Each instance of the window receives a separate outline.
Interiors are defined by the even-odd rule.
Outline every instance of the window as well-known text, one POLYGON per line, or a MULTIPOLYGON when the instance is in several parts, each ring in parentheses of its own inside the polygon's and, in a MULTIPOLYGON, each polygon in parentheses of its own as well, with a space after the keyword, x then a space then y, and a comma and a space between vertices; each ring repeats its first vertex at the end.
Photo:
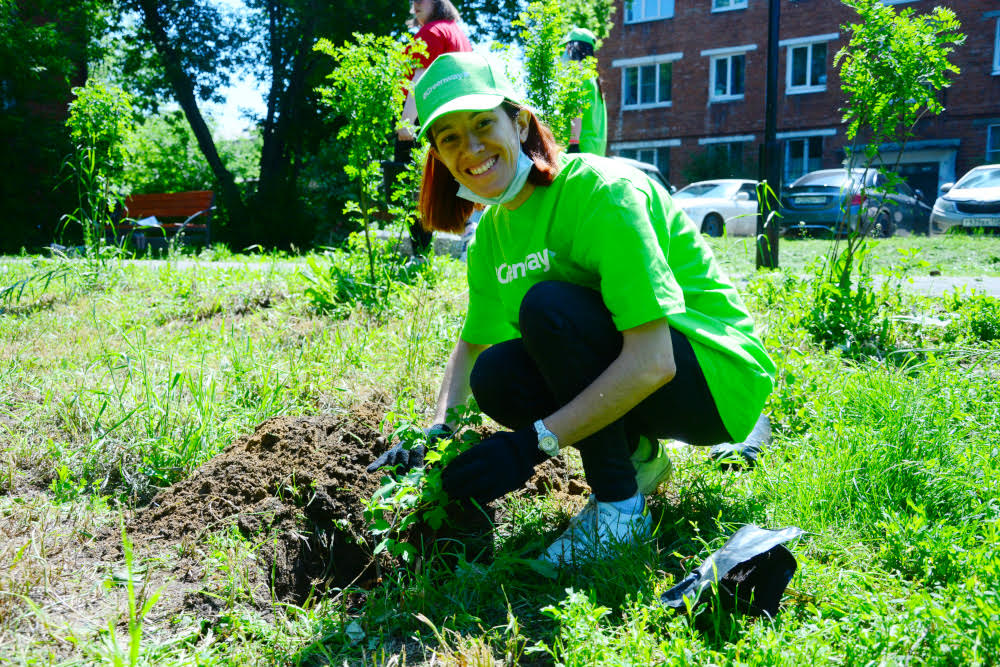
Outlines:
POLYGON ((826 91, 828 42, 839 39, 839 32, 821 35, 781 40, 778 46, 787 47, 786 64, 786 94, 796 94, 826 91))
POLYGON ((825 42, 792 47, 788 51, 788 75, 787 92, 792 93, 801 93, 821 91, 826 89, 826 58, 827 46, 825 42))
POLYGON ((754 140, 754 135, 741 135, 737 136, 713 137, 699 139, 699 145, 703 146, 704 152, 693 160, 694 168, 704 172, 704 176, 699 176, 697 180, 725 178, 742 178, 748 176, 752 171, 752 162, 749 147, 754 140))
POLYGON ((745 84, 745 63, 746 57, 744 53, 713 57, 711 61, 710 101, 723 101, 743 99, 745 84))
POLYGON ((987 139, 986 162, 991 164, 1000 163, 1000 125, 989 125, 987 133, 987 139))
POLYGON ((997 20, 995 31, 994 49, 993 64, 993 75, 1000 75, 1000 17, 997 20))
POLYGON ((644 162, 656 165, 662 174, 669 179, 670 156, 670 146, 652 146, 654 147, 636 148, 626 148, 618 150, 618 155, 644 162))
POLYGON ((712 0, 712 11, 715 12, 726 11, 738 9, 745 9, 748 4, 748 0, 712 0))
POLYGON ((626 24, 663 19, 672 18, 674 14, 674 0, 632 0, 631 3, 626 2, 626 8, 624 21, 626 24))
POLYGON ((812 136, 810 137, 794 138, 785 140, 783 182, 789 184, 804 174, 821 169, 822 159, 822 149, 823 145, 822 136, 812 136))
MULTIPOLYGON (((612 143, 609 147, 609 154, 641 161, 655 165, 664 179, 669 180, 670 169, 671 147, 676 147, 681 145, 680 139, 659 139, 645 141, 612 143)), ((664 187, 669 188, 669 183, 663 182, 664 187)))
POLYGON ((670 106, 672 90, 672 62, 661 62, 623 68, 623 108, 630 109, 657 106, 670 106))
POLYGON ((707 148, 707 152, 713 162, 719 164, 725 164, 729 167, 728 171, 734 172, 743 167, 744 151, 745 142, 725 142, 723 143, 708 144, 707 148))

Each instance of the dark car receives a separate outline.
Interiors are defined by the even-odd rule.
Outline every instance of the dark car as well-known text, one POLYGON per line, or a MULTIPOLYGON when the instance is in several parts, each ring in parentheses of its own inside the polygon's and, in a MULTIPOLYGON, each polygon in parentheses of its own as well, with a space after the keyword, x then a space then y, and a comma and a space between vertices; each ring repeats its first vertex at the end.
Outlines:
POLYGON ((857 230, 860 221, 863 232, 886 237, 891 236, 898 230, 913 232, 927 231, 931 207, 924 201, 922 193, 913 190, 904 182, 893 182, 876 169, 857 169, 831 169, 812 172, 801 177, 783 192, 779 224, 786 235, 808 230, 820 229, 838 233, 857 230))

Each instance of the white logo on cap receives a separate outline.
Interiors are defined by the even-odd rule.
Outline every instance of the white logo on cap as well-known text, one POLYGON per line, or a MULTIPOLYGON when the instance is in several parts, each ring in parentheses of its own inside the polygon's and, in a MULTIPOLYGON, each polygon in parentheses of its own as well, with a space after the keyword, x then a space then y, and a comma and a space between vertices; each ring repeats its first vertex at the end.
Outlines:
POLYGON ((444 78, 436 82, 427 89, 425 91, 422 98, 425 99, 438 87, 448 82, 458 79, 462 79, 471 77, 470 72, 460 72, 444 78))

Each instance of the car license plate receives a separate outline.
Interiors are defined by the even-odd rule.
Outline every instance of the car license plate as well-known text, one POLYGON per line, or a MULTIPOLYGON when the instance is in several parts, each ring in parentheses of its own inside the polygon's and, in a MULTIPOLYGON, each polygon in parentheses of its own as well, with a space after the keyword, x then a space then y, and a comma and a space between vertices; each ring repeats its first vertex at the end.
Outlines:
POLYGON ((797 205, 801 205, 822 204, 825 200, 825 196, 800 196, 793 199, 797 205))
POLYGON ((993 226, 1000 225, 1000 218, 978 217, 968 217, 962 219, 962 225, 966 227, 993 226))

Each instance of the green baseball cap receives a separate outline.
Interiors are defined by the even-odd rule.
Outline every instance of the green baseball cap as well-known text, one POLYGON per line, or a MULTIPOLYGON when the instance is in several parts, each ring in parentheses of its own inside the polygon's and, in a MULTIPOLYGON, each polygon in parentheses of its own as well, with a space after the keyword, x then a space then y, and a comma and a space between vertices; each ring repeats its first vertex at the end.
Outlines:
POLYGON ((499 65, 482 55, 472 52, 452 52, 439 55, 427 69, 415 85, 415 98, 418 116, 421 123, 418 138, 423 136, 436 119, 446 114, 458 111, 479 111, 496 108, 505 100, 519 103, 516 92, 499 65))
POLYGON ((585 42, 593 46, 595 45, 596 39, 595 35, 589 29, 578 27, 573 27, 566 35, 562 43, 567 43, 573 41, 578 41, 585 42))

